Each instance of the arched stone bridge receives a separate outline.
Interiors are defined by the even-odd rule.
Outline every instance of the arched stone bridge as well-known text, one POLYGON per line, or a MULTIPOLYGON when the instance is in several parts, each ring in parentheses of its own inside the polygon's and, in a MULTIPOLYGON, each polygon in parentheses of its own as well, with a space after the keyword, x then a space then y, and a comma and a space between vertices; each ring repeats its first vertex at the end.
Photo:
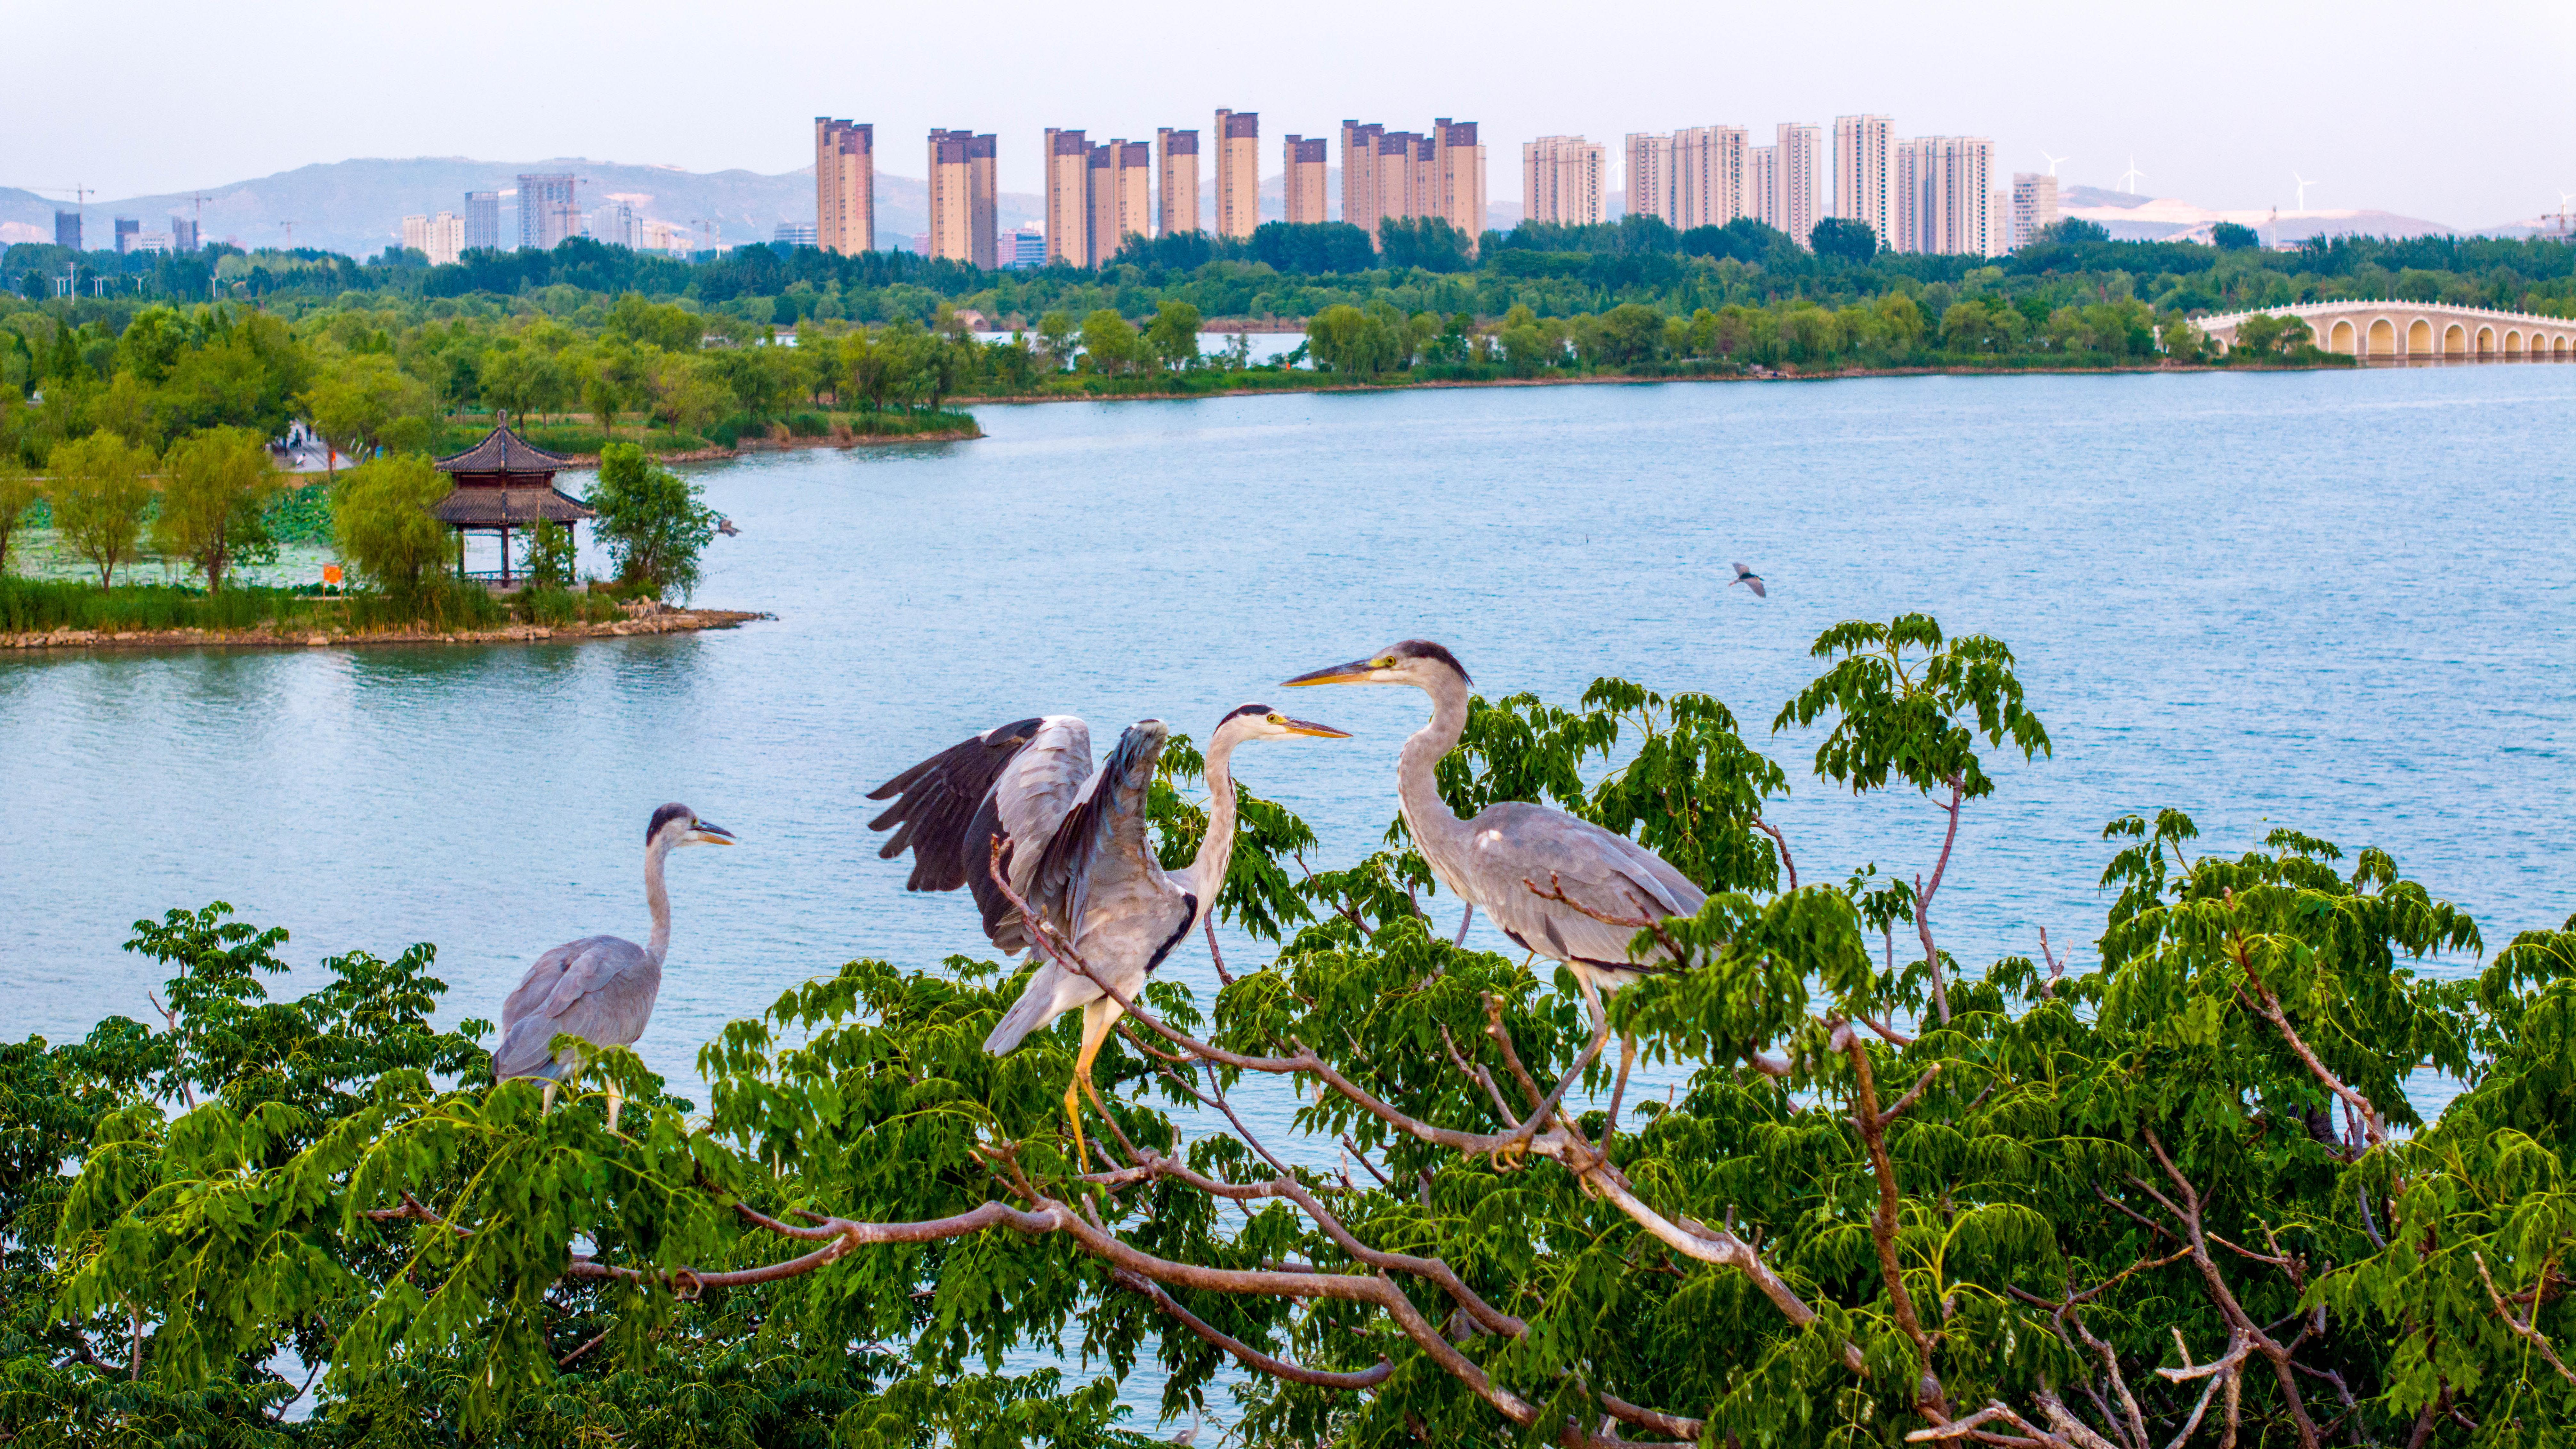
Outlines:
POLYGON ((2389 301, 2335 301, 2270 308, 2207 317, 2194 322, 2205 336, 2232 348, 2239 325, 2253 315, 2296 316, 2307 322, 2320 349, 2376 361, 2425 360, 2576 361, 2576 320, 2451 305, 2389 301))

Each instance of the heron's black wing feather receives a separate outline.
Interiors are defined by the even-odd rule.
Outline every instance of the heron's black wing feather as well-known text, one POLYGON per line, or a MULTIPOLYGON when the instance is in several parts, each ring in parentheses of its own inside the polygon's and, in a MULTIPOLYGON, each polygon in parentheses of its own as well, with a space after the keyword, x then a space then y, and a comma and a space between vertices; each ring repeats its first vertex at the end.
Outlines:
POLYGON ((1111 850, 1122 814, 1141 810, 1141 791, 1125 783, 1135 774, 1150 778, 1151 764, 1138 765, 1160 751, 1163 736, 1130 726, 1053 831, 1036 866, 1026 892, 1029 902, 1048 922, 1070 935, 1074 931, 1093 864, 1111 850))
POLYGON ((869 823, 871 829, 894 831, 879 853, 889 859, 910 848, 916 860, 906 888, 917 891, 949 891, 975 880, 979 905, 990 886, 984 878, 991 828, 978 829, 991 788, 1013 756, 1035 736, 1044 720, 1032 717, 977 735, 908 769, 868 795, 870 799, 895 799, 895 803, 869 823))

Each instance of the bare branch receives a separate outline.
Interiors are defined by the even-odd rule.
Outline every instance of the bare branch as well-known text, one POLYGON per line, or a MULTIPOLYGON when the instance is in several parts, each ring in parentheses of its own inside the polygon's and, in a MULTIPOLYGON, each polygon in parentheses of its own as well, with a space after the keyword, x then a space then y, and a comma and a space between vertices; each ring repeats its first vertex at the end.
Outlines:
MULTIPOLYGON (((2559 1375, 2572 1384, 2576 1384, 2576 1371, 2571 1371, 2549 1342, 2535 1327, 2539 1295, 2536 1291, 2529 1318, 2517 1318, 2508 1308, 2479 1252, 2472 1249, 2471 1256, 2495 1311, 2512 1333, 2530 1343, 2559 1375)), ((2543 1282, 2549 1276, 2544 1269, 2543 1282)))
POLYGON ((1788 874, 1788 888, 1792 891, 1798 890, 1798 879, 1796 869, 1784 836, 1780 830, 1763 817, 1757 814, 1751 822, 1754 828, 1772 837, 1776 843, 1782 863, 1788 874))
POLYGON ((1251 1369, 1288 1381, 1323 1388, 1356 1391, 1374 1387, 1392 1375, 1395 1366, 1385 1358, 1368 1370, 1346 1373, 1313 1369, 1287 1362, 1253 1348, 1211 1326, 1179 1304, 1164 1288, 1143 1275, 1117 1268, 1110 1275, 1115 1282, 1150 1299, 1165 1314, 1177 1320, 1202 1340, 1222 1349, 1251 1369))
POLYGON ((1919 875, 1915 879, 1914 917, 1923 948, 1938 1020, 1945 1027, 1952 1019, 1930 918, 1934 896, 1940 887, 1955 844, 1965 783, 1955 776, 1949 781, 1950 799, 1943 807, 1949 817, 1944 842, 1927 886, 1919 875))

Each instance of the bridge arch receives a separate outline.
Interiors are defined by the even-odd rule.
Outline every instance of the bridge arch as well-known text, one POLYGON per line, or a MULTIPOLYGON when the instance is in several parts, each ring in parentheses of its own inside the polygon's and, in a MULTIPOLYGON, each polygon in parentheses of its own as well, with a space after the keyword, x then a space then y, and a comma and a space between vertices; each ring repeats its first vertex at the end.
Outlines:
POLYGON ((2490 326, 2481 325, 2477 331, 2475 339, 2475 352, 2481 356, 2491 356, 2497 351, 2495 330, 2490 326))
POLYGON ((2512 358, 2524 355, 2524 336, 2518 329, 2509 328, 2506 332, 2503 347, 2504 354, 2512 358))
POLYGON ((2444 356, 2464 356, 2467 352, 2467 332, 2461 324, 2455 322, 2449 324, 2444 330, 2441 350, 2444 356))
POLYGON ((2353 354, 2356 350, 2356 332, 2351 320, 2338 318, 2334 321, 2329 331, 2326 346, 2329 351, 2342 354, 2353 354))
POLYGON ((2420 356, 2432 354, 2434 348, 2434 338, 2430 320, 2418 316, 2408 327, 2403 355, 2420 356))
POLYGON ((2373 357, 2390 357, 2398 354, 2397 334, 2391 320, 2383 316, 2373 320, 2369 325, 2365 355, 2373 357))

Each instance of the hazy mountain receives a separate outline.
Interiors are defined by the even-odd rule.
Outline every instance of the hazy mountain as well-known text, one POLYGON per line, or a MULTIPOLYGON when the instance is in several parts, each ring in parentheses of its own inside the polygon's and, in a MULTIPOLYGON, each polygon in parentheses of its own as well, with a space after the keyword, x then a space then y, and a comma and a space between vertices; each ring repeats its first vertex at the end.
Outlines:
MULTIPOLYGON (((207 241, 228 241, 250 248, 286 245, 290 221, 294 243, 365 257, 399 241, 402 216, 464 210, 464 195, 477 189, 514 193, 519 173, 571 173, 582 179, 577 194, 585 212, 612 199, 624 199, 643 217, 689 226, 711 221, 727 244, 769 240, 781 221, 811 224, 815 213, 812 168, 771 176, 740 169, 701 174, 666 166, 561 158, 513 163, 456 158, 367 159, 324 164, 203 189, 202 234, 207 241)), ((165 229, 172 214, 196 214, 197 204, 186 193, 92 200, 87 206, 85 240, 93 247, 112 243, 114 216, 136 217, 147 231, 165 229)), ((927 226, 924 180, 880 171, 876 177, 879 245, 902 245, 927 226)), ((24 191, 0 188, 0 241, 53 241, 53 210, 70 203, 24 191)), ((1043 215, 1039 196, 1006 192, 997 198, 997 221, 1004 231, 1043 215)), ((516 202, 503 196, 504 240, 515 240, 516 202)))

